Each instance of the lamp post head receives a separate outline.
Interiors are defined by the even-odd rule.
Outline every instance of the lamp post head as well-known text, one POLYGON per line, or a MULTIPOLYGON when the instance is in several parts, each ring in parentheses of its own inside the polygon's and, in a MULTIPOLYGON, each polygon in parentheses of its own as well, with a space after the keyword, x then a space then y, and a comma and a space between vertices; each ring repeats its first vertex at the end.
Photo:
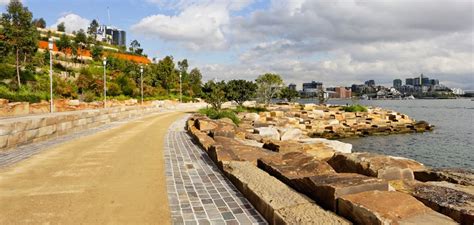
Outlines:
POLYGON ((107 62, 107 58, 105 56, 103 59, 103 65, 106 66, 107 62))
POLYGON ((48 46, 48 47, 51 52, 54 48, 53 38, 49 38, 48 43, 49 41, 48 46))
POLYGON ((140 66, 140 73, 143 73, 144 69, 143 70, 143 66, 140 66))

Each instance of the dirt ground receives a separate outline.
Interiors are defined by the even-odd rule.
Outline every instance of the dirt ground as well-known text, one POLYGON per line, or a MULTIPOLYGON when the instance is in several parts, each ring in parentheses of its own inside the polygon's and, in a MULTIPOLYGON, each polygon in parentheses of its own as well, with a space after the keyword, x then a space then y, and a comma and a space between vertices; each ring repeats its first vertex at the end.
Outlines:
POLYGON ((167 196, 163 152, 164 139, 169 125, 184 114, 175 112, 152 116, 136 120, 115 128, 58 145, 26 160, 7 168, 0 169, 0 224, 164 224, 170 224, 170 215, 167 196))

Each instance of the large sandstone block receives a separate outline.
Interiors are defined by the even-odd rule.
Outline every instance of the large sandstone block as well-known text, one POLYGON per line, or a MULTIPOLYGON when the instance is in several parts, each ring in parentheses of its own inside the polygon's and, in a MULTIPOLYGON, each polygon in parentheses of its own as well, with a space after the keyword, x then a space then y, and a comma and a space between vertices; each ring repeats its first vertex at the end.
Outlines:
POLYGON ((389 191, 389 186, 387 182, 380 179, 369 177, 363 175, 351 173, 330 173, 293 180, 291 185, 296 189, 310 197, 323 207, 330 210, 335 211, 337 210, 337 198, 344 195, 357 193, 374 190, 385 191, 389 191))
POLYGON ((413 180, 414 178, 413 171, 424 170, 424 165, 413 160, 399 157, 388 156, 371 153, 356 153, 348 154, 338 153, 327 162, 338 172, 357 173, 369 176, 376 177, 388 180, 395 180, 404 179, 413 180))
POLYGON ((350 144, 334 140, 329 140, 322 138, 309 138, 305 139, 302 139, 298 140, 302 143, 307 143, 307 144, 311 143, 314 144, 318 143, 322 143, 332 148, 337 152, 346 153, 351 153, 352 151, 352 145, 350 144))
POLYGON ((217 125, 217 127, 211 130, 210 131, 210 136, 212 137, 216 137, 220 136, 224 137, 233 138, 235 137, 236 127, 234 124, 229 124, 231 123, 225 122, 220 121, 216 123, 217 125))
POLYGON ((312 201, 303 195, 295 191, 273 177, 262 171, 248 162, 236 162, 234 161, 225 166, 224 170, 227 176, 242 193, 262 215, 270 224, 351 224, 344 219, 330 212, 324 210, 318 206, 312 201))
POLYGON ((415 184, 411 194, 426 205, 434 210, 446 215, 450 217, 458 222, 462 224, 474 224, 474 195, 465 191, 461 188, 451 187, 441 185, 425 184, 415 184))
POLYGON ((301 178, 324 174, 329 173, 335 173, 335 172, 330 165, 323 161, 320 161, 309 155, 299 152, 292 152, 283 154, 278 154, 271 156, 262 158, 258 160, 258 167, 266 171, 270 174, 276 177, 284 182, 289 185, 291 185, 293 179, 301 178))
POLYGON ((429 170, 414 171, 415 179, 423 182, 432 181, 445 181, 457 184, 474 186, 474 172, 469 170, 461 169, 427 169, 429 170))
POLYGON ((280 139, 283 141, 288 140, 296 140, 301 138, 302 136, 303 138, 303 133, 300 129, 294 128, 286 128, 281 131, 281 135, 280 139))
POLYGON ((208 132, 216 128, 217 128, 217 123, 206 118, 199 118, 195 120, 195 127, 201 131, 206 132, 208 132))
POLYGON ((458 224, 450 218, 436 212, 427 207, 410 195, 393 191, 369 191, 355 194, 345 195, 338 198, 338 214, 352 221, 357 224, 371 225, 390 224, 413 224, 421 225, 444 224, 458 224))
POLYGON ((258 147, 247 145, 245 145, 235 139, 231 138, 223 137, 219 136, 214 138, 217 144, 221 145, 224 152, 229 152, 228 154, 233 156, 233 159, 236 159, 240 161, 246 161, 250 162, 255 165, 257 165, 257 161, 259 158, 266 157, 273 155, 274 153, 258 147))
POLYGON ((280 135, 277 129, 273 127, 257 127, 259 128, 255 128, 255 133, 260 135, 262 138, 266 138, 274 140, 280 140, 280 135))

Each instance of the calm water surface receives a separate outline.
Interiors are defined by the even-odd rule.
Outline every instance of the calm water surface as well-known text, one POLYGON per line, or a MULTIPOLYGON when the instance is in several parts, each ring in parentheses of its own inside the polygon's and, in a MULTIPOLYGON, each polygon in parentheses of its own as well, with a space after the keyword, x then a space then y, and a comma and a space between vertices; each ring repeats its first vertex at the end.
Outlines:
MULTIPOLYGON (((358 101, 358 103, 365 105, 377 106, 403 113, 417 120, 424 120, 435 126, 435 130, 431 132, 416 134, 401 134, 385 136, 376 136, 348 139, 341 140, 353 144, 354 151, 365 151, 406 157, 414 159, 429 166, 436 167, 453 167, 474 169, 474 102, 469 99, 457 99, 455 100, 380 100, 358 101)), ((328 103, 337 104, 341 104, 352 103, 352 101, 331 101, 328 103)))

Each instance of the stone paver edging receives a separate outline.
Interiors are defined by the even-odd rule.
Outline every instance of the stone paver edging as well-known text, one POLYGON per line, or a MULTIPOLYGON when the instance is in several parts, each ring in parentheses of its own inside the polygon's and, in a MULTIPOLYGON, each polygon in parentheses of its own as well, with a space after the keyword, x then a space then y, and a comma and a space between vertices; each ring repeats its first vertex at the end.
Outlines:
POLYGON ((168 197, 169 199, 172 220, 174 224, 268 224, 262 217, 239 191, 234 186, 231 182, 226 179, 205 152, 201 150, 199 146, 194 143, 191 138, 184 129, 187 116, 175 122, 169 129, 165 143, 165 157, 168 197))

